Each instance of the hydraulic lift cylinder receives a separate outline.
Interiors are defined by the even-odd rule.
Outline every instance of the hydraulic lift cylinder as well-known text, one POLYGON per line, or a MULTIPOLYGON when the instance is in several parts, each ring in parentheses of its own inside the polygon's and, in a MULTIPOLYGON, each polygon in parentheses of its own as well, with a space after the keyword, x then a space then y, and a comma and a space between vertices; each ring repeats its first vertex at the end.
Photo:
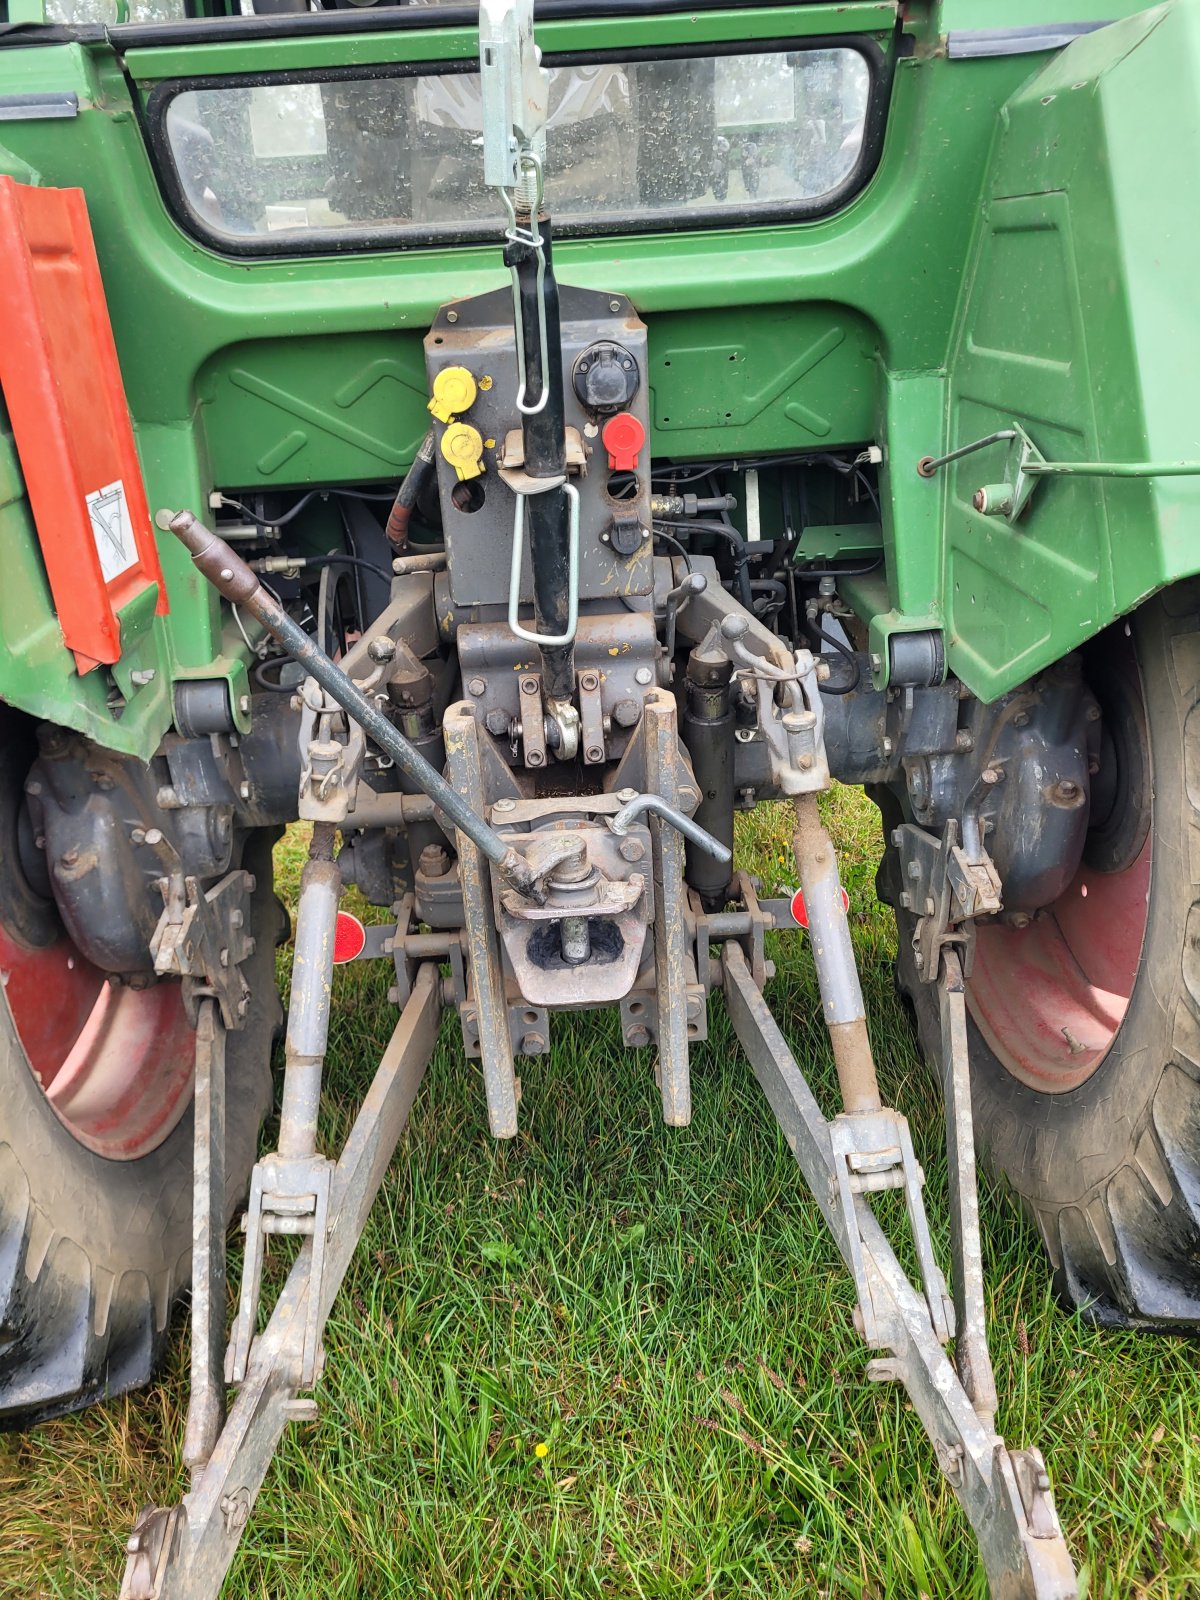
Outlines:
MULTIPOLYGON (((732 851, 734 816, 734 720, 731 705, 732 665, 726 656, 692 650, 686 672, 686 697, 683 718, 683 740, 688 749, 701 797, 693 820, 732 851)), ((686 854, 685 879, 698 892, 706 912, 723 910, 730 888, 729 859, 723 860, 689 842, 686 854)))

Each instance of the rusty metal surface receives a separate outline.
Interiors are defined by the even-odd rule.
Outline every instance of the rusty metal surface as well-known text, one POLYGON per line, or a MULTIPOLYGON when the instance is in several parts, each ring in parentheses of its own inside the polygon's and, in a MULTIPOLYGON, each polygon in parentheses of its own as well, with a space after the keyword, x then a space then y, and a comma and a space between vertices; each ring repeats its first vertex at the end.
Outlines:
MULTIPOLYGON (((497 933, 492 908, 489 878, 481 853, 463 833, 458 834, 459 870, 465 913, 464 939, 469 977, 469 1001, 460 1011, 465 1038, 472 1024, 481 1057, 491 1133, 498 1138, 513 1138, 517 1131, 517 1093, 512 1044, 500 970, 497 933)), ((443 723, 448 771, 453 786, 472 808, 481 811, 485 804, 485 788, 480 752, 480 731, 469 704, 460 701, 448 708, 443 723)))
POLYGON ((952 1222, 951 1237, 956 1332, 955 1359, 962 1382, 985 1426, 991 1426, 998 1402, 986 1331, 986 1301, 980 1233, 965 999, 962 970, 956 951, 943 947, 938 987, 942 1048, 941 1070, 948 1153, 948 1189, 952 1222))
MULTIPOLYGON (((675 829, 654 816, 650 823, 653 846, 655 973, 657 1008, 658 1075, 665 1123, 670 1126, 687 1127, 692 1116, 687 1005, 684 977, 687 936, 683 838, 675 829)), ((643 719, 646 776, 645 789, 677 808, 681 806, 676 701, 667 691, 655 690, 645 696, 643 719)))
MULTIPOLYGON (((581 748, 585 764, 596 765, 595 751, 601 751, 601 761, 619 757, 629 743, 640 716, 643 696, 656 675, 657 646, 653 613, 624 610, 599 614, 580 613, 575 642, 582 726, 581 748)), ((489 728, 504 721, 522 723, 528 748, 529 728, 521 686, 527 677, 536 678, 539 668, 536 649, 512 635, 505 622, 461 622, 456 632, 464 695, 472 701, 480 718, 489 728)))
POLYGON ((225 1106, 225 1031, 216 1001, 207 997, 200 1004, 196 1033, 196 1065, 193 1101, 194 1135, 191 1314, 190 1319, 190 1391, 182 1459, 195 1477, 208 1462, 225 1418, 225 1393, 223 1373, 226 1292, 225 1205, 225 1106))
MULTIPOLYGON (((565 837, 584 844, 584 868, 579 886, 549 884, 545 905, 534 907, 498 886, 494 894, 495 913, 505 953, 521 997, 531 1005, 557 1009, 573 1009, 610 1003, 626 995, 637 976, 653 911, 650 832, 647 827, 632 828, 624 839, 612 832, 603 817, 588 816, 593 801, 513 803, 502 812, 492 810, 495 823, 512 819, 513 825, 501 835, 519 849, 525 840, 527 857, 533 855, 538 839, 565 837), (609 925, 592 942, 592 959, 571 967, 554 958, 552 921, 572 916, 609 925), (537 824, 529 833, 518 833, 518 815, 533 813, 537 824)), ((615 796, 597 797, 606 807, 617 804, 615 796)))

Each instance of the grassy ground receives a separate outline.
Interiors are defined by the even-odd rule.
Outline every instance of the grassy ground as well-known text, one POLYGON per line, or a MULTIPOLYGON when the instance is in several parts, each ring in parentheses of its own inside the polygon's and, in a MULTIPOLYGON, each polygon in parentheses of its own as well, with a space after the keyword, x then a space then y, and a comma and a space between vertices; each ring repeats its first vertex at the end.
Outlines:
MULTIPOLYGON (((971 1540, 902 1392, 863 1383, 864 1350, 850 1329, 851 1288, 717 1003, 709 1042, 693 1052, 695 1122, 686 1132, 663 1129, 649 1052, 624 1053, 611 1017, 557 1018, 553 1056, 525 1066, 521 1137, 500 1147, 488 1137, 478 1068, 462 1060, 449 1024, 333 1318, 319 1423, 292 1428, 264 1488, 226 1592, 232 1596, 331 1600, 335 1597, 683 1597, 984 1596, 971 1540)), ((992 1333, 1004 1432, 1045 1450, 1067 1534, 1092 1596, 1200 1596, 1200 1385, 1194 1344, 1097 1333, 1055 1307, 1037 1238, 1000 1194, 982 1197, 992 1333)), ((154 1390, 0 1442, 0 1595, 115 1596, 125 1534, 140 1503, 178 1498, 185 1388, 182 1328, 171 1370, 154 1390)), ((945 1250, 940 1110, 890 986, 893 926, 871 891, 879 839, 873 808, 848 790, 832 796, 828 813, 846 864, 854 930, 884 1089, 912 1118, 939 1246, 945 1250)), ((326 1114, 330 1141, 343 1135, 389 1030, 384 974, 361 966, 339 974, 326 1114)), ((804 939, 778 937, 770 1000, 828 1110, 833 1080, 804 939)), ((741 848, 768 888, 788 877, 786 817, 763 810, 745 827, 741 848)), ((281 849, 283 881, 294 892, 299 845, 281 849)))

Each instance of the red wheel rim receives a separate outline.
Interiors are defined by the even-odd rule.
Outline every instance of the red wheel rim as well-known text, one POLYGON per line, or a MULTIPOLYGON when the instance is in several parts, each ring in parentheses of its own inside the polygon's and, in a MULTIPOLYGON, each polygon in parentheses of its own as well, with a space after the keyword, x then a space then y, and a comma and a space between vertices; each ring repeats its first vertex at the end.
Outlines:
POLYGON ((194 1045, 178 985, 166 982, 141 990, 109 985, 101 972, 83 959, 65 936, 45 949, 27 950, 0 929, 0 977, 8 1007, 31 1069, 59 1119, 79 1142, 98 1154, 116 1160, 134 1160, 162 1143, 181 1118, 193 1092, 194 1045))
POLYGON ((1083 865, 1064 895, 1022 930, 1000 925, 979 927, 972 975, 965 989, 969 1010, 987 1045, 1012 1075, 1041 1092, 1062 1093, 1077 1087, 1093 1074, 1106 1056, 1127 1011, 1139 965, 1147 922, 1151 869, 1151 834, 1136 861, 1118 873, 1098 873, 1083 865))

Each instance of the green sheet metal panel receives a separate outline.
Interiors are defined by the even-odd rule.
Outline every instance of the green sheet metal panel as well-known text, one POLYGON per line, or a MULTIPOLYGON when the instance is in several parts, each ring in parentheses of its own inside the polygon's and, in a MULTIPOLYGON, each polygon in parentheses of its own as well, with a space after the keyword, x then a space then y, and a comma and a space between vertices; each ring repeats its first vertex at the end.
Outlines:
MULTIPOLYGON (((1188 353, 1200 344, 1200 306, 1194 289, 1200 183, 1200 4, 1177 0, 1078 40, 1044 67, 1003 110, 950 365, 947 441, 952 448, 1018 421, 1048 459, 1140 461, 1200 458, 1200 372, 1188 353)), ((944 597, 950 665, 979 693, 994 698, 1070 650, 1160 586, 1200 569, 1200 482, 1184 478, 1137 481, 1054 479, 1043 481, 1017 523, 976 513, 970 502, 977 487, 1004 480, 1005 444, 956 462, 944 475, 945 533, 944 597)))

